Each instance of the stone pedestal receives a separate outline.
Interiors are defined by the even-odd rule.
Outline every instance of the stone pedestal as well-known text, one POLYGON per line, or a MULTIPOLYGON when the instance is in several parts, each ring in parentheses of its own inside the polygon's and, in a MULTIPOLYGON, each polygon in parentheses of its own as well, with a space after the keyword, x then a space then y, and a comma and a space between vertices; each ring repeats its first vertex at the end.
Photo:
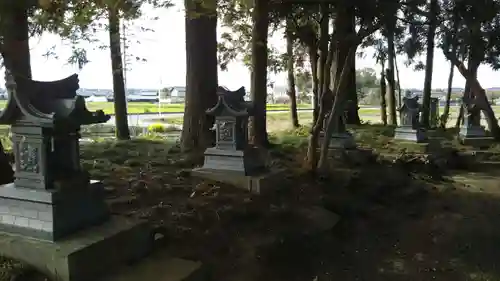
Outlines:
POLYGON ((283 180, 284 170, 262 171, 251 176, 245 175, 244 173, 232 170, 211 169, 204 167, 194 169, 191 171, 191 175, 201 178, 225 183, 233 185, 237 187, 255 194, 262 194, 273 189, 280 184, 280 180, 283 180))
POLYGON ((485 129, 481 126, 475 125, 471 125, 467 126, 463 125, 460 129, 458 136, 460 143, 464 145, 468 145, 485 147, 490 145, 493 141, 493 137, 487 136, 485 129))
MULTIPOLYGON (((339 133, 334 133, 330 139, 329 146, 330 149, 353 149, 357 147, 355 140, 352 134, 351 133, 346 131, 347 132, 339 133)), ((321 144, 323 141, 324 137, 324 133, 322 131, 319 137, 319 143, 321 144)))
POLYGON ((84 230, 57 242, 44 241, 23 236, 0 232, 0 255, 19 260, 32 266, 54 280, 61 281, 80 281, 99 280, 100 277, 109 273, 111 269, 121 264, 136 261, 145 256, 150 251, 153 240, 144 222, 128 218, 118 217, 112 217, 107 222, 84 230))
POLYGON ((12 184, 0 186, 0 231, 8 232, 42 240, 55 241, 67 235, 84 228, 105 222, 109 217, 109 212, 106 204, 104 200, 104 194, 101 182, 93 181, 88 188, 79 190, 78 188, 63 191, 17 188, 12 184))
POLYGON ((427 141, 428 137, 426 131, 423 129, 414 129, 410 126, 402 126, 396 128, 394 138, 395 140, 399 140, 415 142, 419 143, 427 141))
POLYGON ((205 156, 203 168, 210 170, 219 170, 235 172, 247 176, 251 176, 257 173, 261 173, 266 169, 260 156, 261 152, 255 148, 249 147, 244 150, 232 150, 220 149, 216 147, 207 148, 204 154, 205 156))

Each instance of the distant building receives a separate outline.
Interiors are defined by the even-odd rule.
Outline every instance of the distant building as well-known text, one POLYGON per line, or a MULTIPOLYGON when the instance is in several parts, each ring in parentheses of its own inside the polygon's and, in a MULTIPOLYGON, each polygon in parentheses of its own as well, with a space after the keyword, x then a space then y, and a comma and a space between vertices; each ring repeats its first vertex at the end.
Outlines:
POLYGON ((173 104, 178 103, 184 103, 185 101, 186 91, 186 87, 179 86, 175 86, 170 88, 169 87, 168 91, 165 96, 160 97, 160 102, 165 103, 169 103, 173 104))

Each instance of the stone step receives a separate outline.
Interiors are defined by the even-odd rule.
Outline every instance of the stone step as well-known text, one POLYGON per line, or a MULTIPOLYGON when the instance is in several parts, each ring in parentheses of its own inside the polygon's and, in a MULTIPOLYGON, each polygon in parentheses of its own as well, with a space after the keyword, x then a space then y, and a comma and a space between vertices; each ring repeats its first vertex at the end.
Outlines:
POLYGON ((133 265, 121 267, 117 271, 102 279, 101 281, 183 281, 199 281, 208 280, 208 274, 201 262, 192 261, 184 259, 172 257, 164 253, 156 253, 133 265))

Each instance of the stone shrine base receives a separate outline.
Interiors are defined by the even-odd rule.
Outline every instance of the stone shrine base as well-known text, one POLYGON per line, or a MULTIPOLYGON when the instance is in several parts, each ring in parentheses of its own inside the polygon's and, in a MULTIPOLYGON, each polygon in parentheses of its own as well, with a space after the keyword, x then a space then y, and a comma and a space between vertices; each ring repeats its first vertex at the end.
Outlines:
MULTIPOLYGON (((336 133, 332 134, 332 136, 330 140, 329 147, 331 149, 353 149, 357 147, 356 143, 352 134, 348 132, 343 132, 345 133, 336 133)), ((319 137, 319 143, 320 147, 323 141, 324 137, 324 133, 322 131, 319 137)))
POLYGON ((56 281, 83 281, 96 280, 100 277, 119 265, 124 263, 136 261, 146 256, 151 251, 152 241, 150 230, 144 221, 121 217, 111 217, 110 220, 98 226, 91 227, 57 242, 43 241, 12 234, 0 233, 0 255, 24 262, 36 268, 56 281))
POLYGON ((489 147, 492 143, 494 139, 490 136, 487 136, 486 132, 483 127, 479 126, 467 127, 462 126, 458 135, 458 139, 461 144, 479 147, 489 147))
POLYGON ((428 139, 426 131, 422 129, 413 129, 410 127, 396 127, 395 132, 394 139, 396 140, 409 141, 419 143, 427 141, 428 139))
POLYGON ((267 171, 252 176, 248 176, 241 172, 226 170, 209 169, 203 167, 201 168, 196 168, 191 171, 191 175, 197 177, 210 180, 217 181, 233 185, 237 187, 248 191, 255 194, 261 194, 276 186, 283 177, 284 170, 267 171))

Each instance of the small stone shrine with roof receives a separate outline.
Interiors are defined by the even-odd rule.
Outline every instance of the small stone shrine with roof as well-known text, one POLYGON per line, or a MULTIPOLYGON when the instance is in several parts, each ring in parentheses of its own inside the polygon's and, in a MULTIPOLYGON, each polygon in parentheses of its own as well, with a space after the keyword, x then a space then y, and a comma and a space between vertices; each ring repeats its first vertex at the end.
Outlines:
POLYGON ((395 129, 395 133, 394 140, 402 140, 420 143, 421 142, 425 142, 427 139, 427 135, 425 130, 420 125, 419 119, 421 110, 421 106, 418 102, 418 96, 411 97, 407 96, 403 97, 402 106, 399 108, 400 120, 399 126, 395 129))
POLYGON ((69 281, 94 280, 112 267, 144 256, 150 249, 150 232, 145 223, 134 219, 111 216, 104 199, 103 185, 99 182, 90 180, 88 173, 81 168, 79 156, 79 132, 82 125, 106 122, 110 117, 101 111, 91 112, 86 109, 84 98, 75 94, 79 87, 77 74, 65 79, 51 82, 40 82, 20 77, 15 78, 7 71, 6 86, 9 96, 6 108, 0 112, 0 124, 11 125, 13 149, 15 157, 14 181, 0 186, 0 255, 22 261, 42 271, 55 280, 69 281))
POLYGON ((192 171, 193 175, 217 181, 226 182, 255 193, 260 193, 263 186, 269 182, 269 177, 272 173, 267 168, 262 158, 262 150, 248 143, 248 118, 254 114, 253 104, 244 100, 245 92, 244 86, 235 91, 230 91, 222 87, 218 87, 217 94, 218 100, 215 106, 206 111, 207 114, 215 117, 215 121, 214 128, 216 132, 216 142, 215 147, 207 148, 204 154, 204 165, 192 171))
POLYGON ((463 112, 463 117, 462 122, 458 136, 459 141, 465 145, 484 146, 488 146, 493 142, 493 137, 488 136, 484 128, 481 124, 481 111, 480 109, 472 98, 465 97, 462 102, 463 112))

